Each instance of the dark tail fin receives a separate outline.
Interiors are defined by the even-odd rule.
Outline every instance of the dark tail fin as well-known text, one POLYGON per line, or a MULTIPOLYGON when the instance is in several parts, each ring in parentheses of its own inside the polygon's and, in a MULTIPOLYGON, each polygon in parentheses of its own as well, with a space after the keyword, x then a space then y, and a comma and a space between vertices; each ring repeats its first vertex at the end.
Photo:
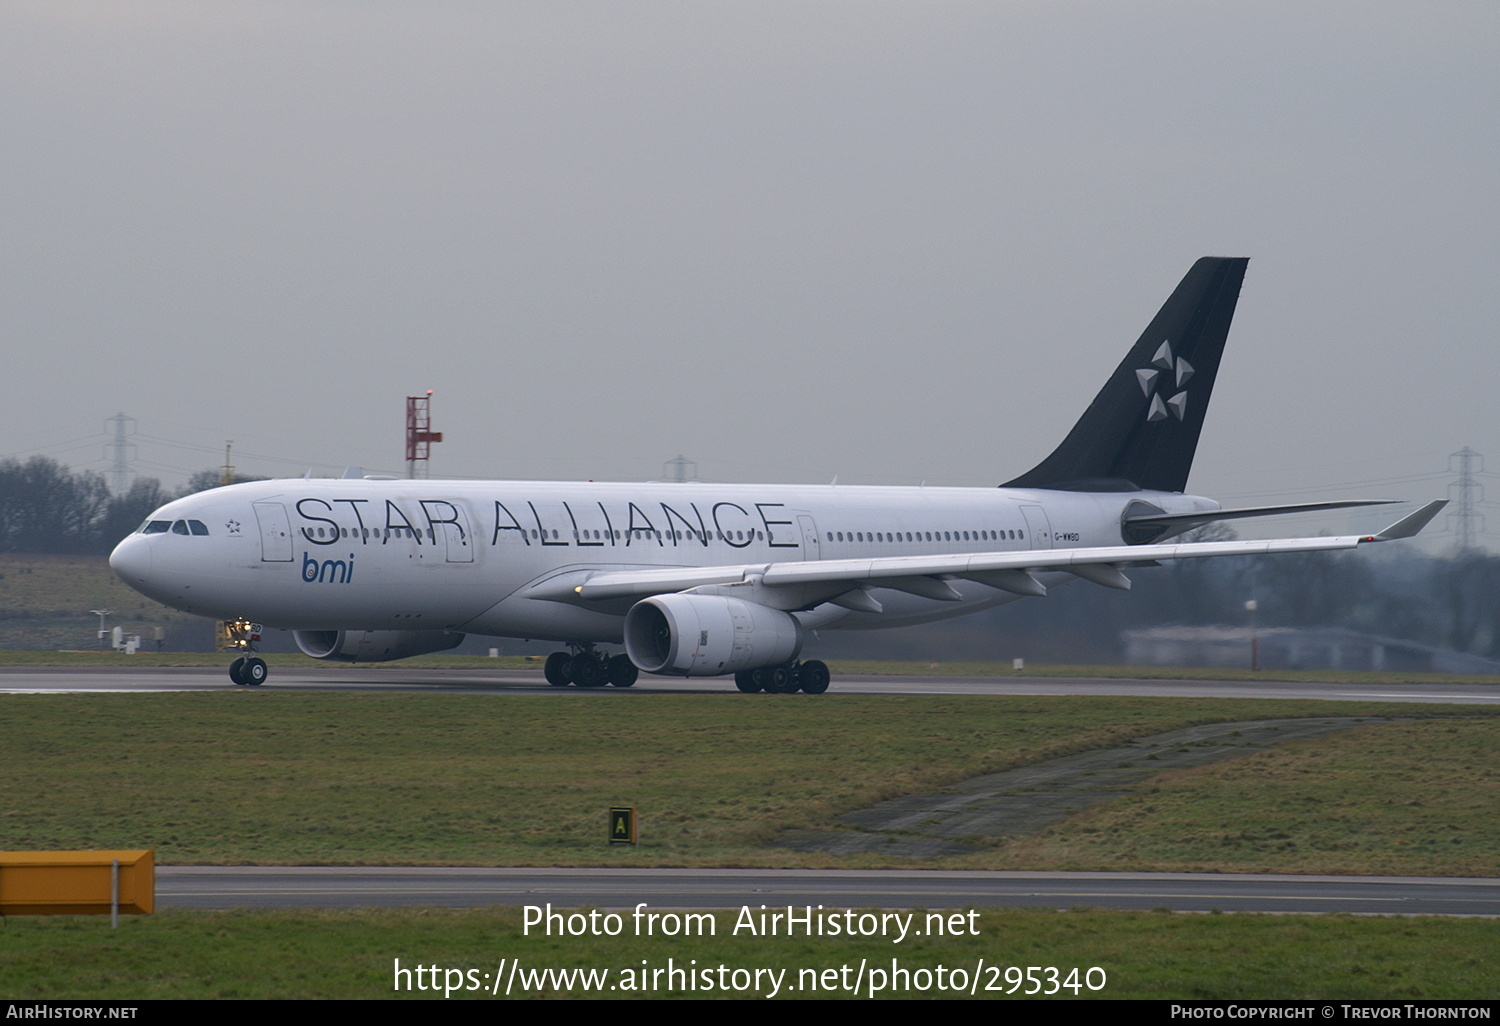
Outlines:
POLYGON ((1059 447, 1035 468, 1002 486, 1084 491, 1184 490, 1249 258, 1204 258, 1196 262, 1059 447))

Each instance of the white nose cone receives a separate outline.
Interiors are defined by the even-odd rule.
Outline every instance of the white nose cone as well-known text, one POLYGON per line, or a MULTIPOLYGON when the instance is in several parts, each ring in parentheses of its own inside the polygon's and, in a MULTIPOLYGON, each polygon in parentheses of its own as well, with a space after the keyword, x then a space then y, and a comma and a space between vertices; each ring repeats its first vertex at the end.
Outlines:
POLYGON ((152 565, 152 547, 146 538, 138 535, 130 535, 117 545, 109 557, 110 566, 123 582, 138 591, 146 593, 152 565))

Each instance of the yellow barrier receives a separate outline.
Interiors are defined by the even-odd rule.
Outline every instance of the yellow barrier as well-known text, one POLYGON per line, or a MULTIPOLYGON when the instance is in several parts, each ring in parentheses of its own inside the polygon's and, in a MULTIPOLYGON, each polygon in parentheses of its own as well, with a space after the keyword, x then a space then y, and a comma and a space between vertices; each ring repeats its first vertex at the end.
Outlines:
POLYGON ((0 852, 0 914, 12 915, 154 913, 154 850, 125 850, 121 851, 62 851, 0 852))

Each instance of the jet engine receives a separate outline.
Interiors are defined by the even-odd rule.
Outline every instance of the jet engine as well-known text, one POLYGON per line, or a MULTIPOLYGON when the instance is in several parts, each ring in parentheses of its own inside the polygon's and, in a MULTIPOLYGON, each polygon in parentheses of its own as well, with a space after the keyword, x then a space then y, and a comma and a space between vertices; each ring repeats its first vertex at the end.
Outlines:
POLYGON ((713 676, 783 664, 795 659, 803 644, 803 631, 799 622, 786 612, 736 598, 709 595, 671 594, 646 598, 632 607, 626 617, 624 634, 627 652, 632 662, 644 672, 684 676, 713 676))
POLYGON ((294 637, 299 648, 306 655, 316 659, 355 663, 383 662, 452 649, 463 642, 465 635, 437 630, 411 631, 294 631, 294 637))

